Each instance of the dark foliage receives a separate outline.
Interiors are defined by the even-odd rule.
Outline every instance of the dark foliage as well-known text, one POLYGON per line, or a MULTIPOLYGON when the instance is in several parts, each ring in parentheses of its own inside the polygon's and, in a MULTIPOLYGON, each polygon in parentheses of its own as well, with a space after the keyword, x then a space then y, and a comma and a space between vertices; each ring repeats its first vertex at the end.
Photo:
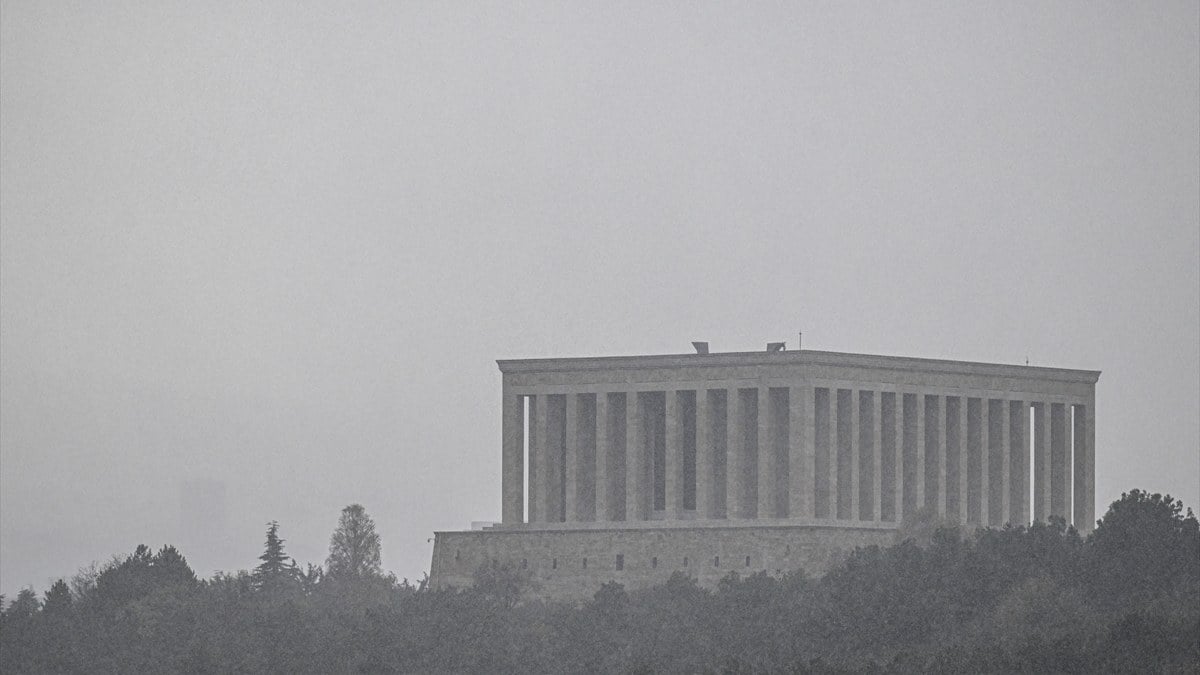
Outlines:
POLYGON ((297 588, 301 575, 294 561, 288 558, 284 552, 284 540, 278 536, 279 525, 275 520, 268 524, 263 554, 259 557, 260 563, 255 569, 252 575, 253 582, 256 589, 267 592, 284 592, 297 588))
POLYGON ((1197 568, 1200 564, 1200 525, 1190 509, 1185 512, 1183 503, 1170 497, 1134 490, 1112 504, 1091 537, 1091 545, 1086 563, 1091 590, 1112 609, 1172 598, 1200 605, 1200 587, 1197 583, 1197 568))
POLYGON ((660 587, 631 592, 614 582, 603 585, 590 601, 575 605, 535 602, 529 576, 503 567, 480 568, 473 590, 436 591, 380 574, 325 574, 311 564, 303 573, 285 559, 274 525, 258 570, 199 581, 176 550, 167 546, 154 555, 146 547, 68 582, 57 581, 40 601, 32 590, 22 591, 0 616, 0 670, 4 672, 259 672, 276 673, 507 672, 789 672, 794 673, 897 672, 1196 672, 1200 664, 1200 534, 1195 517, 1175 499, 1133 491, 1112 505, 1092 535, 1085 540, 1062 522, 964 533, 954 529, 913 528, 914 537, 891 547, 861 548, 819 580, 801 574, 728 576, 710 591, 679 572, 660 587), (286 584, 263 584, 269 578, 289 579, 286 584))

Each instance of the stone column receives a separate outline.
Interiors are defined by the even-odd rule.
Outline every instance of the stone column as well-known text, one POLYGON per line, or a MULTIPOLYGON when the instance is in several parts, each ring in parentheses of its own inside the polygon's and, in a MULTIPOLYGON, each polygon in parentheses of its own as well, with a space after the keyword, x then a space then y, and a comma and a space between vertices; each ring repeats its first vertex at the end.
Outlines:
POLYGON ((530 522, 548 523, 548 512, 550 501, 548 492, 550 475, 547 464, 547 449, 546 436, 548 404, 548 396, 544 394, 537 394, 530 399, 530 483, 530 522))
POLYGON ((683 507, 684 478, 683 473, 683 447, 682 418, 679 401, 680 391, 666 390, 664 394, 665 418, 665 482, 665 517, 673 521, 681 518, 683 507))
POLYGON ((1001 439, 999 444, 1000 452, 1000 470, 1001 474, 998 481, 1000 502, 999 516, 999 524, 1002 525, 1011 522, 1011 484, 1010 451, 1011 443, 1010 439, 1011 423, 1010 419, 1011 407, 1011 402, 1003 399, 1000 406, 1000 425, 1001 439))
POLYGON ((524 522, 525 489, 524 442, 524 402, 521 396, 509 393, 508 386, 504 386, 502 400, 502 520, 505 525, 524 522))
POLYGON ((649 517, 645 506, 647 485, 646 466, 646 457, 641 428, 642 417, 638 393, 630 390, 626 395, 626 519, 630 522, 645 520, 649 517))
POLYGON ((743 506, 745 497, 744 490, 745 460, 744 437, 742 426, 743 412, 739 388, 729 388, 727 392, 727 411, 728 415, 727 432, 727 452, 726 475, 727 481, 726 500, 727 519, 746 518, 743 506))
POLYGON ((776 517, 775 486, 774 445, 771 432, 773 411, 771 405, 769 388, 760 386, 757 390, 758 403, 757 430, 758 441, 757 446, 757 519, 776 517))
POLYGON ((838 389, 835 385, 829 388, 829 437, 828 486, 828 500, 829 506, 828 517, 832 520, 836 520, 838 516, 838 500, 839 486, 838 482, 839 448, 839 423, 838 389))
POLYGON ((990 515, 990 457, 991 453, 990 424, 990 400, 985 396, 980 396, 980 488, 979 493, 980 525, 987 526, 991 524, 990 515))
POLYGON ((1085 404, 1075 406, 1074 439, 1074 522, 1076 529, 1085 534, 1095 527, 1095 497, 1094 493, 1095 467, 1095 410, 1094 392, 1085 404))
POLYGON ((596 395, 595 436, 596 441, 595 494, 595 521, 600 522, 612 521, 609 504, 611 493, 610 476, 610 447, 608 435, 608 394, 599 391, 596 395))
POLYGON ((1050 407, 1048 403, 1039 402, 1034 405, 1034 520, 1045 523, 1049 521, 1051 498, 1051 480, 1050 423, 1050 407))
POLYGON ((794 518, 814 518, 815 460, 814 429, 815 425, 814 414, 813 387, 808 385, 791 388, 789 392, 789 483, 789 515, 794 518))
POLYGON ((1051 414, 1051 516, 1058 516, 1070 521, 1070 505, 1068 499, 1070 494, 1069 449, 1069 408, 1061 403, 1050 403, 1051 414))
POLYGON ((937 472, 937 487, 935 508, 938 517, 942 519, 946 518, 947 488, 947 443, 946 439, 947 429, 947 397, 939 395, 935 397, 937 407, 935 417, 938 428, 935 433, 937 472))
POLYGON ((1028 410, 1028 403, 1023 401, 1010 402, 1013 416, 1010 420, 1011 433, 1010 442, 1010 522, 1022 525, 1029 525, 1029 486, 1028 481, 1029 467, 1028 460, 1029 448, 1028 431, 1029 427, 1028 410))
POLYGON ((709 439, 710 427, 708 393, 706 389, 701 388, 696 391, 696 412, 695 416, 696 428, 695 436, 696 450, 696 511, 698 519, 708 519, 713 517, 714 491, 714 484, 712 460, 712 447, 709 439))
POLYGON ((905 514, 905 491, 912 488, 905 479, 904 436, 904 396, 902 392, 897 390, 894 395, 893 415, 894 433, 893 449, 895 462, 894 477, 894 502, 895 522, 899 523, 903 521, 905 514))
POLYGON ((915 473, 916 509, 926 508, 927 503, 925 477, 926 471, 925 440, 925 395, 921 392, 917 392, 914 397, 916 404, 915 420, 916 424, 915 441, 915 450, 914 457, 917 464, 915 473))
POLYGON ((856 521, 860 519, 861 493, 860 459, 861 421, 861 395, 860 390, 850 389, 850 413, 851 417, 850 430, 850 491, 851 497, 850 502, 849 519, 856 521))
POLYGON ((546 422, 544 437, 546 478, 547 482, 547 522, 563 522, 565 518, 565 494, 566 490, 564 457, 565 453, 565 395, 547 395, 546 422))
POLYGON ((958 477, 959 493, 959 510, 958 519, 960 523, 965 524, 969 522, 969 501, 970 471, 968 426, 969 398, 962 395, 959 399, 959 416, 957 421, 959 433, 959 473, 958 477))
POLYGON ((565 394, 565 401, 564 468, 564 479, 565 483, 564 496, 564 522, 578 522, 579 486, 580 453, 578 434, 578 396, 574 394, 565 394))
POLYGON ((882 520, 883 505, 882 500, 882 393, 878 391, 871 392, 872 404, 872 473, 873 511, 873 519, 878 522, 882 520))

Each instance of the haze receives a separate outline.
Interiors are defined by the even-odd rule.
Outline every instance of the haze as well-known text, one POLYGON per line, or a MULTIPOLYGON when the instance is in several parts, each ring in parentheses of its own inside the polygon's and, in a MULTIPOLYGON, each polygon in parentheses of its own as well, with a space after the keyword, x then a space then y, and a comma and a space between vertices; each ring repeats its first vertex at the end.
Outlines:
POLYGON ((178 546, 200 575, 255 566, 268 520, 279 520, 288 552, 301 562, 322 562, 341 507, 362 502, 382 535, 384 568, 413 579, 428 569, 432 533, 500 516, 499 358, 690 352, 689 340, 708 340, 715 351, 754 350, 779 339, 816 349, 1097 369, 1097 512, 1135 486, 1200 503, 1200 8, 1195 2, 970 4, 444 3, 6 3, 0 5, 0 588, 8 597, 143 544, 178 546))

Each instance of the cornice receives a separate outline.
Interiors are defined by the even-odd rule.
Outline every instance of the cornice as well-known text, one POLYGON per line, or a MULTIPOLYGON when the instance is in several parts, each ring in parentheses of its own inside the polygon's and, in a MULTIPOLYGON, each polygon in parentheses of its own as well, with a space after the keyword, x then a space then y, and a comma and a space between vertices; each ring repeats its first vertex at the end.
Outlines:
POLYGON ((640 370, 645 369, 768 366, 815 366, 850 367, 944 374, 959 374, 1089 383, 1096 384, 1102 371, 1071 369, 909 357, 859 354, 808 350, 778 352, 731 352, 723 353, 552 358, 534 359, 505 359, 496 361, 502 373, 533 373, 608 370, 640 370))

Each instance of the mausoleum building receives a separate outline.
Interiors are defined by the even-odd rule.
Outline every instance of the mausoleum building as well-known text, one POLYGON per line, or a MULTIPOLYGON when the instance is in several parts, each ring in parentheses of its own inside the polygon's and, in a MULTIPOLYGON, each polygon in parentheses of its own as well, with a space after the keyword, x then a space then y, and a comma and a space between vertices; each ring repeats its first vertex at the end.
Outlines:
POLYGON ((588 597, 609 579, 633 588, 661 583, 678 569, 709 586, 731 571, 780 573, 798 568, 817 575, 855 546, 892 543, 899 523, 917 516, 970 526, 998 526, 1058 516, 1085 532, 1094 524, 1095 424, 1095 371, 813 351, 787 351, 775 343, 767 352, 502 360, 502 522, 484 530, 436 533, 431 575, 433 587, 468 586, 480 565, 521 569, 543 597, 588 597))

